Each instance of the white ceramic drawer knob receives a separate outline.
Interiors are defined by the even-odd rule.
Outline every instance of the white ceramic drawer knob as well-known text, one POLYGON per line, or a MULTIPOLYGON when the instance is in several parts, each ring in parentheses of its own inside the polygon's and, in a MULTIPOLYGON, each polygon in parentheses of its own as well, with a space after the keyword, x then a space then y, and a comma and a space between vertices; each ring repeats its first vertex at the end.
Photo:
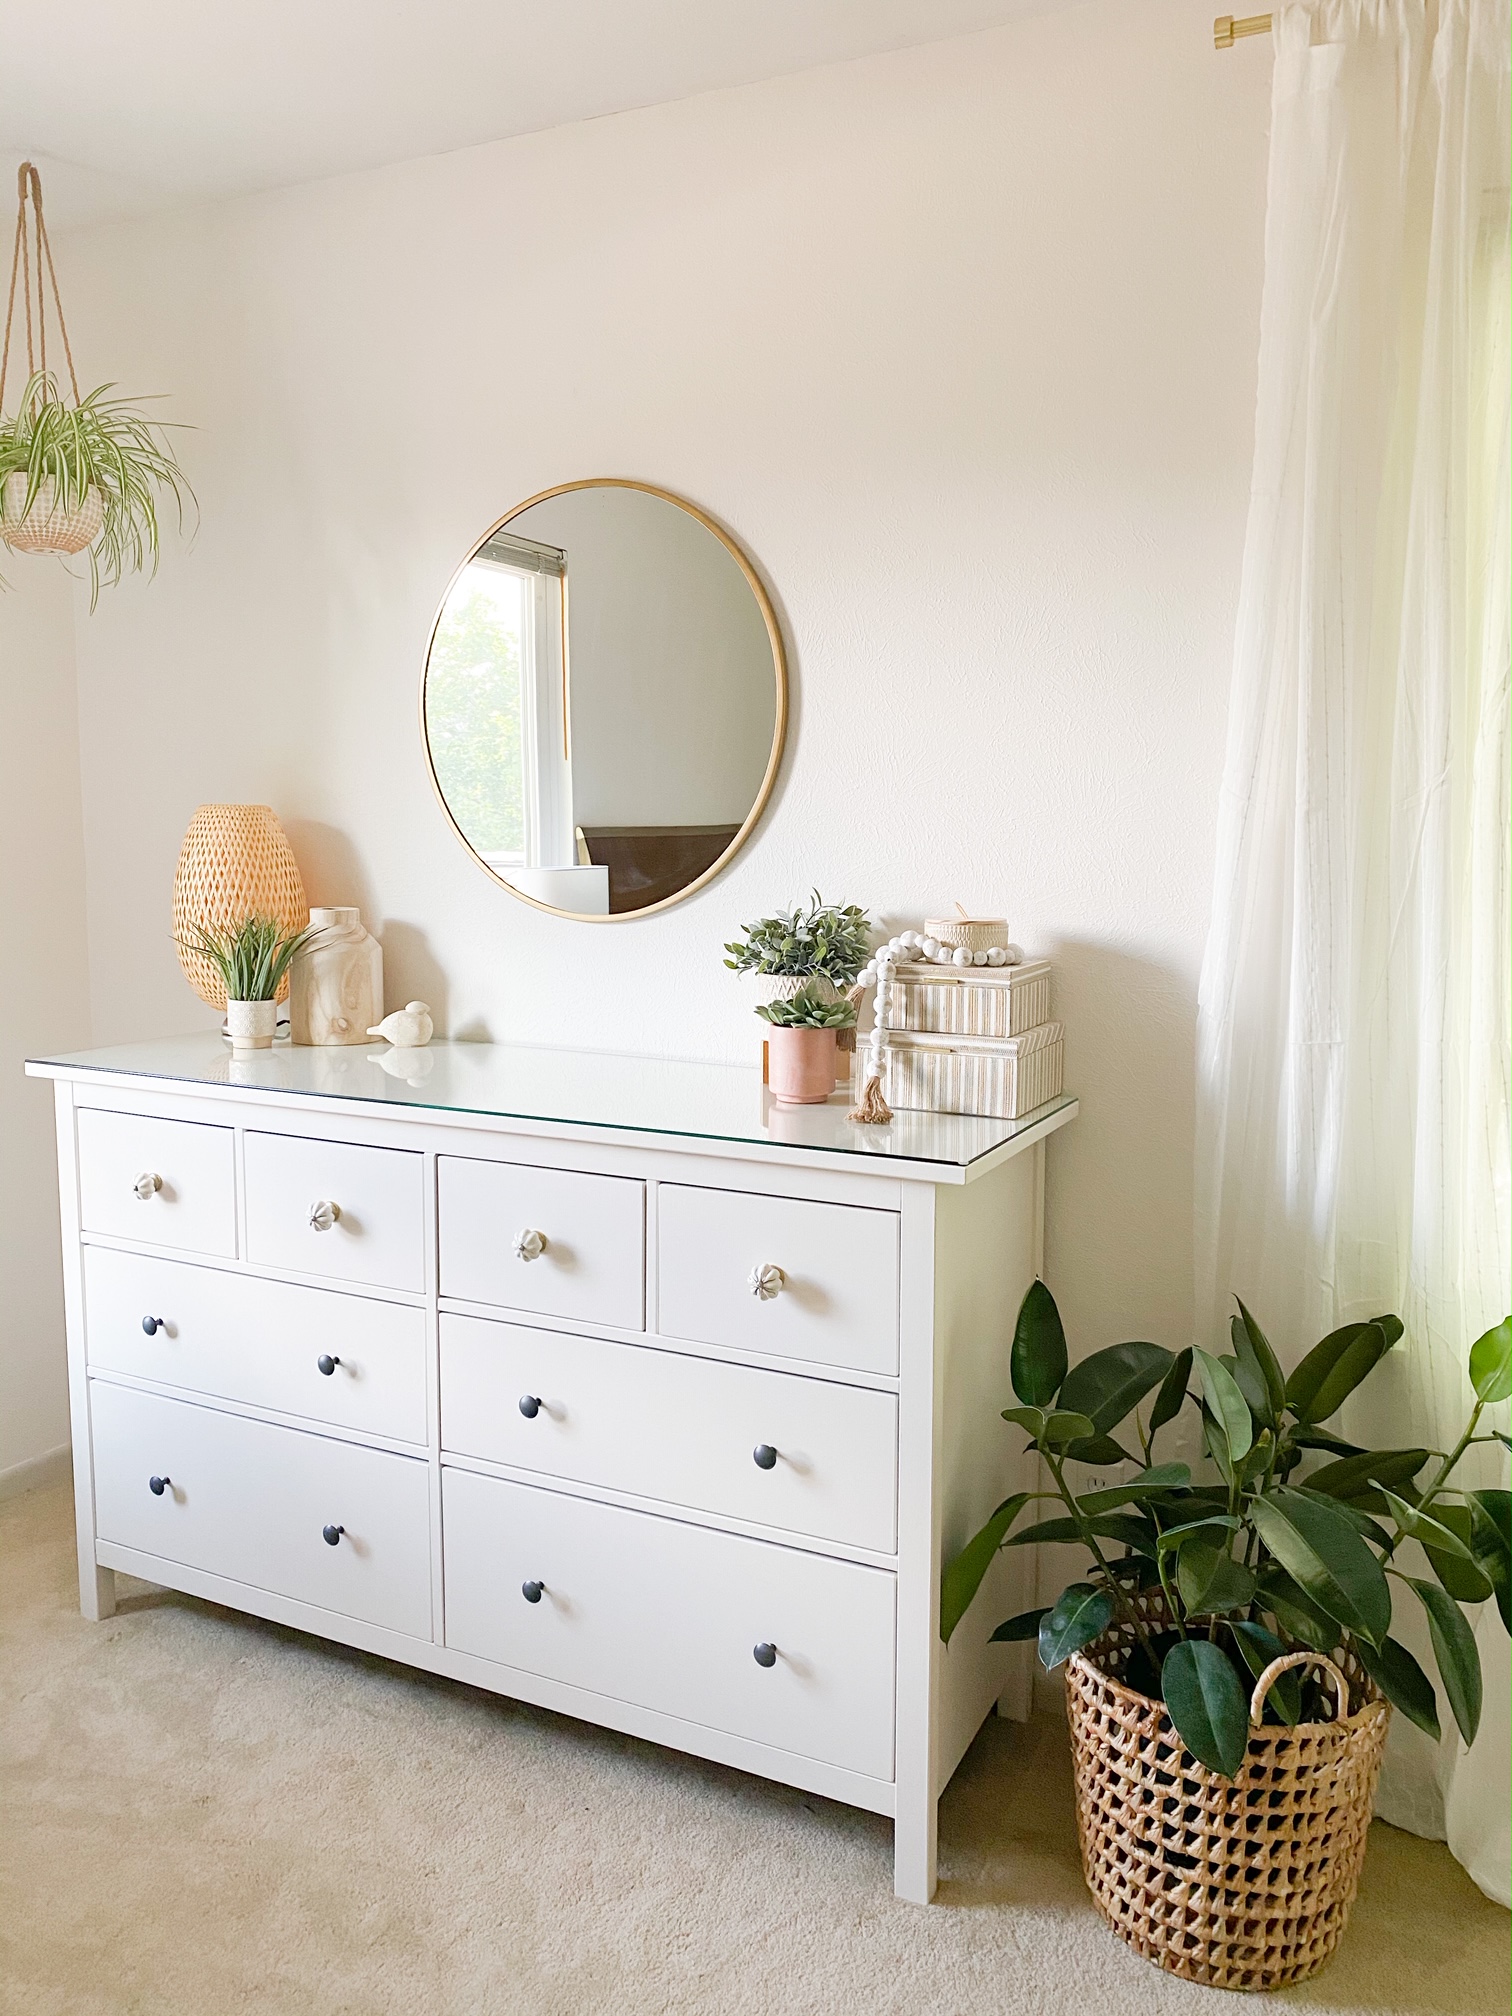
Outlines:
POLYGON ((310 1227, 319 1232, 330 1231, 340 1218, 340 1207, 334 1202, 327 1200, 319 1200, 311 1206, 309 1217, 310 1227))
POLYGON ((543 1233, 533 1229, 527 1229, 520 1232, 516 1239, 514 1249, 517 1257, 524 1261, 531 1261, 540 1256, 546 1249, 548 1241, 543 1233))
POLYGON ((163 1189, 161 1176, 153 1172, 143 1172, 137 1176, 132 1187, 137 1198, 145 1202, 163 1189))
POLYGON ((779 1266, 768 1263, 754 1267, 748 1278, 748 1285, 755 1298, 764 1301, 774 1299, 785 1285, 785 1274, 779 1266))

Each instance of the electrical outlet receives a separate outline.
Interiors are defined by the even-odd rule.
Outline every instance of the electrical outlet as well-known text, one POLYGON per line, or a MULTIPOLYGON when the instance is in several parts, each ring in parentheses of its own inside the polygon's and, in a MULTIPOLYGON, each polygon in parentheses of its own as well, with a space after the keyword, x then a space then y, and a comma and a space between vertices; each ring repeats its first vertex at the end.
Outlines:
POLYGON ((1078 1495, 1089 1494, 1111 1488, 1113 1481, 1111 1475, 1098 1471, 1090 1471, 1085 1473, 1077 1489, 1078 1495))

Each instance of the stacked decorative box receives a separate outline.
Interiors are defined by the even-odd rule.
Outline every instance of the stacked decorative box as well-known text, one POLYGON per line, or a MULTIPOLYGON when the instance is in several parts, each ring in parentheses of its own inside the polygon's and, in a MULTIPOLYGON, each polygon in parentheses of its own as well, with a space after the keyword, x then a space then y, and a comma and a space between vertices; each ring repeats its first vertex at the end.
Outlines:
POLYGON ((982 920, 931 920, 924 934, 907 933, 877 955, 875 1018, 865 1061, 867 1075, 878 1077, 883 1098, 892 1106, 1015 1119, 1059 1095, 1063 1087, 1063 1025, 1050 1019, 1050 962, 1024 960, 1006 941, 1006 924, 982 920))

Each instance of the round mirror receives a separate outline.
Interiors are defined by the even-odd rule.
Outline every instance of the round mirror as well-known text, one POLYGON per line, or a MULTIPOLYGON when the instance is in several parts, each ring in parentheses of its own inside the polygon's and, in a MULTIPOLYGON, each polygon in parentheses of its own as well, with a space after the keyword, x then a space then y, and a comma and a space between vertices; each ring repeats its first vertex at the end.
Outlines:
POLYGON ((646 913, 680 900, 709 880, 738 850, 760 815, 776 775, 787 717, 785 663, 774 611, 749 561, 732 539, 693 504, 646 484, 605 479, 565 485, 530 500, 496 523, 463 564, 448 589, 430 641, 423 695, 424 734, 437 793, 460 838, 489 873, 522 898, 555 912, 600 921, 646 913))

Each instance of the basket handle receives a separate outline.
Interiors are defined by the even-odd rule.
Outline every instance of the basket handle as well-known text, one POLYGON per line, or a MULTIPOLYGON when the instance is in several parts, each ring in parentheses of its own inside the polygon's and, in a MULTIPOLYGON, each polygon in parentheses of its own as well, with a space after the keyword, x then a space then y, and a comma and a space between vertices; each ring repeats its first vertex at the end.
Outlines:
POLYGON ((1344 1720, 1348 1714, 1348 1684, 1339 1667, 1325 1655, 1310 1650, 1295 1652, 1276 1658, 1265 1667, 1257 1679, 1250 1702, 1250 1724, 1258 1727, 1262 1720, 1265 1700, 1271 1688, 1283 1672, 1297 1667, 1311 1665, 1321 1668, 1333 1687, 1337 1705, 1337 1719, 1344 1720))

